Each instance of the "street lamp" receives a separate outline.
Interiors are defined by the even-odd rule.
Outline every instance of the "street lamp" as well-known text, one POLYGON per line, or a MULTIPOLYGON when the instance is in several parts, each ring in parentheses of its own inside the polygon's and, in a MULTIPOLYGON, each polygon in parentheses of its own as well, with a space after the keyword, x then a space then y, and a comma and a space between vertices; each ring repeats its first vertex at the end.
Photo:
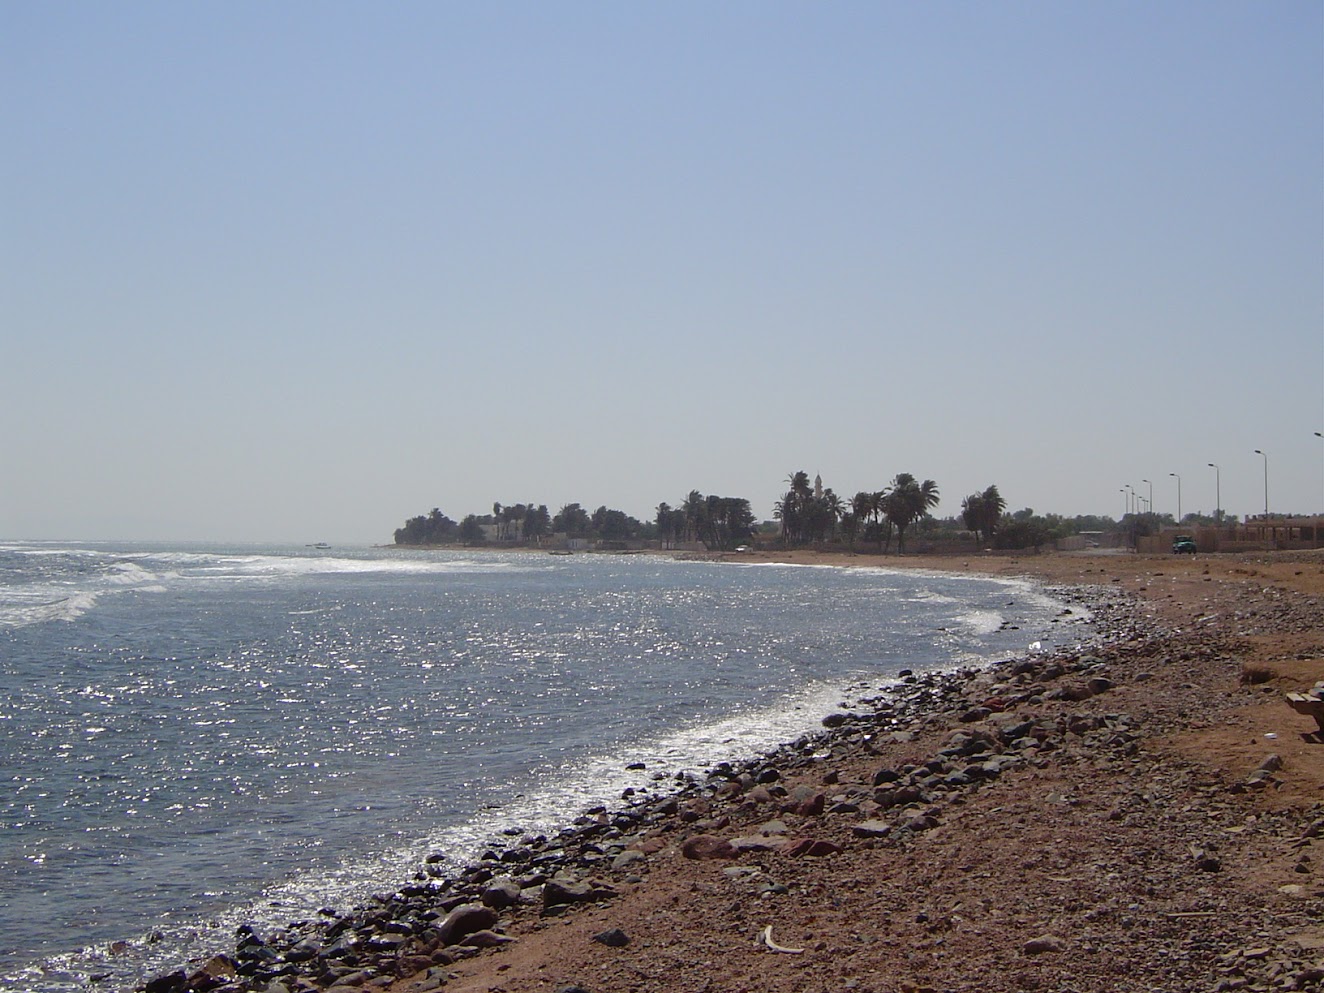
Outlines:
POLYGON ((1264 462, 1264 498, 1265 504, 1264 515, 1267 520, 1269 514, 1268 489, 1267 458, 1267 453, 1258 449, 1253 452, 1262 455, 1264 462))
POLYGON ((1168 474, 1177 479, 1177 525, 1180 526, 1182 520, 1181 503, 1181 476, 1173 471, 1168 474))
POLYGON ((1141 481, 1147 483, 1149 487, 1146 508, 1146 514, 1152 513, 1153 497, 1152 489, 1153 485, 1152 481, 1145 479, 1141 481))
POLYGON ((1123 520, 1129 511, 1129 497, 1128 499, 1126 488, 1124 487, 1119 488, 1119 493, 1123 494, 1124 498, 1124 507, 1123 520))
MULTIPOLYGON (((1314 431, 1314 435, 1318 438, 1324 439, 1324 432, 1318 431, 1314 431)), ((1318 527, 1317 530, 1318 532, 1318 527)))
POLYGON ((1208 463, 1209 467, 1215 468, 1216 472, 1216 514, 1215 512, 1216 523, 1221 525, 1222 520, 1221 505, 1221 477, 1220 466, 1213 463, 1208 463))

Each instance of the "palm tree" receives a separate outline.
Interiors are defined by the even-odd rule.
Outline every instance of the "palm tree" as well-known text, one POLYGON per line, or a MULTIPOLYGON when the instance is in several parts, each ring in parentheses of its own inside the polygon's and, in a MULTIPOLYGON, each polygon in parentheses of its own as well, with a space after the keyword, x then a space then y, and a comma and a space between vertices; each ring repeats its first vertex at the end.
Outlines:
POLYGON ((962 518, 967 527, 975 533, 977 540, 991 541, 1006 505, 995 485, 990 485, 981 493, 973 493, 963 500, 962 518))
POLYGON ((673 530, 672 509, 666 502, 662 502, 655 508, 657 530, 662 549, 670 548, 674 535, 673 530))
POLYGON ((855 540, 859 530, 860 519, 854 511, 847 511, 840 516, 839 525, 842 534, 846 537, 849 550, 854 551, 855 540))
POLYGON ((851 499, 850 510, 861 523, 872 517, 875 506, 872 493, 865 491, 860 491, 851 499))
POLYGON ((780 520, 782 536, 784 546, 789 544, 798 536, 800 528, 800 517, 795 496, 792 491, 788 491, 778 502, 773 511, 774 519, 780 520))
POLYGON ((904 552, 904 536, 906 528, 929 513, 930 509, 939 502, 938 485, 931 479, 921 483, 908 473, 899 473, 893 480, 890 490, 885 498, 884 514, 897 530, 899 552, 904 552))
POLYGON ((681 508, 684 515, 686 531, 686 539, 692 541, 699 540, 703 527, 703 521, 706 514, 707 504, 704 495, 697 490, 692 490, 687 496, 681 508))

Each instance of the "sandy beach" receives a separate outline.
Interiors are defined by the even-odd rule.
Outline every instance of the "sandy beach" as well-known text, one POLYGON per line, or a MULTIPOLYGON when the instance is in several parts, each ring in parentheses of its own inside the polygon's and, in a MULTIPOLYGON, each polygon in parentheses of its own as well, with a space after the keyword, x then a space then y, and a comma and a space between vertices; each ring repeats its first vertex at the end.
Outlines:
POLYGON ((1293 712, 1283 695, 1324 679, 1324 552, 1195 557, 1073 554, 962 559, 795 553, 738 557, 824 565, 901 567, 1036 578, 1068 603, 1063 624, 1092 611, 1101 637, 1086 649, 1009 660, 987 670, 913 679, 892 698, 845 702, 824 732, 737 768, 727 768, 663 801, 623 796, 620 809, 592 812, 560 839, 522 839, 444 887, 426 881, 343 918, 281 935, 245 937, 236 952, 154 982, 149 990, 390 990, 396 993, 583 993, 688 991, 1130 991, 1311 990, 1324 988, 1324 750, 1313 718, 1293 712))

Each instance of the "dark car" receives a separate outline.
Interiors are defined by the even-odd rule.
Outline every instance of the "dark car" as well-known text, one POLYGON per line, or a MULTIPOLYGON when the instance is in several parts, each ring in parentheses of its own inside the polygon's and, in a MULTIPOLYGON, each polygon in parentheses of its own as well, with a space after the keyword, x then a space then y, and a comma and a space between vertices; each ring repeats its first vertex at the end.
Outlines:
POLYGON ((1179 535, 1174 538, 1171 551, 1175 554, 1195 554, 1198 550, 1195 542, 1190 536, 1184 535, 1179 535))

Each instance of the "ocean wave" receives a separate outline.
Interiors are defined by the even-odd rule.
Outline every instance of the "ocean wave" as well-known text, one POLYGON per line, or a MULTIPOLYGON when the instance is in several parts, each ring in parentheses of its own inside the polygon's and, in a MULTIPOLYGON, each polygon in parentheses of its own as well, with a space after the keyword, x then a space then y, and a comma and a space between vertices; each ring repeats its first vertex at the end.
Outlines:
POLYGON ((10 590, 0 593, 0 627, 19 627, 55 621, 72 622, 90 611, 96 604, 99 594, 89 591, 63 595, 47 590, 18 592, 10 590))
POLYGON ((985 635, 993 633, 999 630, 1005 621, 1004 617, 1000 612, 991 610, 977 610, 959 615, 956 620, 970 631, 977 635, 985 635))
POLYGON ((474 559, 420 560, 318 556, 253 556, 217 556, 207 563, 199 563, 187 574, 196 578, 237 580, 306 575, 392 574, 407 575, 490 573, 522 571, 518 564, 500 560, 486 561, 474 559))

